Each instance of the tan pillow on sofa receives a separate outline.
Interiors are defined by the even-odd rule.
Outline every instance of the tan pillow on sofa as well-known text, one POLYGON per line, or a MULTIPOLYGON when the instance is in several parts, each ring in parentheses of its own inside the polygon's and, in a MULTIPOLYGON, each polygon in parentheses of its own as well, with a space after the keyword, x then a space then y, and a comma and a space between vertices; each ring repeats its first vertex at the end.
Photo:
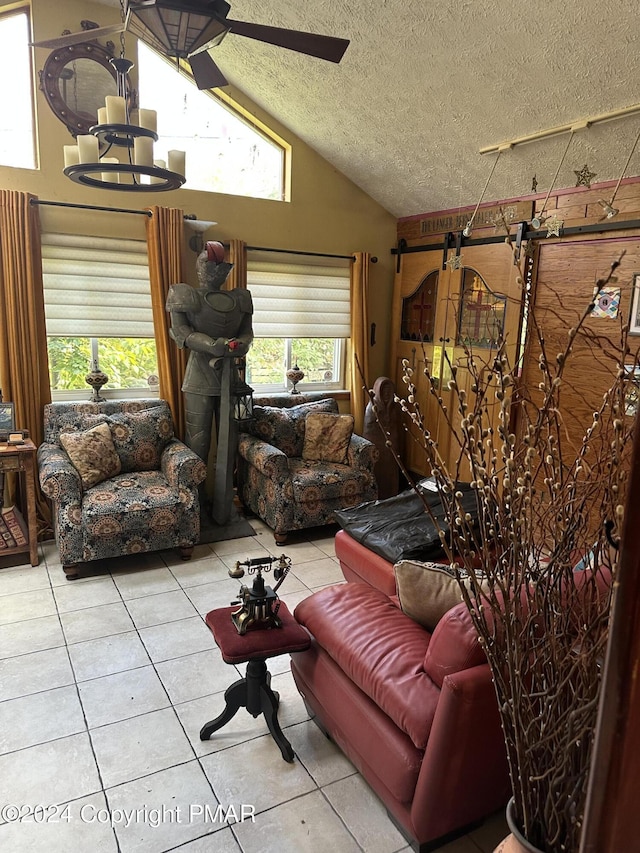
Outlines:
POLYGON ((60 433, 60 443, 69 456, 71 462, 78 471, 85 489, 120 473, 121 467, 120 460, 115 448, 110 428, 107 423, 102 423, 88 430, 81 432, 60 433))
POLYGON ((431 632, 433 632, 438 621, 452 608, 462 602, 462 594, 457 580, 447 565, 437 563, 402 560, 395 564, 394 569, 398 595, 402 611, 431 632))
POLYGON ((352 415, 344 415, 324 413, 308 414, 305 420, 305 432, 302 459, 312 461, 322 461, 345 464, 347 460, 347 454, 353 431, 354 419, 352 415))

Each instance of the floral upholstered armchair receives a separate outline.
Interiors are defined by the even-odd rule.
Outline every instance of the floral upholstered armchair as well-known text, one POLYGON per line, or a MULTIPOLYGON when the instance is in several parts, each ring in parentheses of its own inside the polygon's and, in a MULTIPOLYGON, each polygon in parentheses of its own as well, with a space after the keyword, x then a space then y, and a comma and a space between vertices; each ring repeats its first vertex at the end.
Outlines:
POLYGON ((353 418, 339 414, 335 399, 322 399, 291 406, 289 396, 284 407, 254 405, 254 418, 239 437, 238 450, 238 491, 243 503, 272 529, 277 543, 284 544, 290 531, 327 524, 334 520, 333 513, 338 510, 376 499, 378 492, 373 468, 379 452, 371 442, 353 433, 353 418))
POLYGON ((55 533, 63 569, 68 579, 77 578, 77 563, 129 554, 179 547, 184 559, 188 559, 200 535, 200 512, 198 486, 206 476, 206 466, 198 456, 174 436, 173 424, 168 404, 161 399, 48 404, 44 410, 44 441, 38 449, 39 480, 43 493, 52 500, 55 533))

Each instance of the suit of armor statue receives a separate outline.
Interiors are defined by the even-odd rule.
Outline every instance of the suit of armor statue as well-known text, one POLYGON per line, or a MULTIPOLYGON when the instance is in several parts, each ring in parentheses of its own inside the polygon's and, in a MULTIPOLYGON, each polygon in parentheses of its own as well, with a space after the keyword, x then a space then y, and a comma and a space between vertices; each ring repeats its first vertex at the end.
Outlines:
POLYGON ((223 376, 225 361, 231 373, 228 393, 231 397, 247 388, 238 373, 234 359, 246 355, 253 339, 252 324, 253 305, 250 291, 242 289, 220 291, 233 265, 223 261, 224 249, 220 243, 208 242, 198 257, 196 266, 200 287, 194 288, 186 284, 176 284, 170 287, 166 305, 171 317, 171 336, 179 347, 189 349, 190 353, 182 386, 186 404, 186 428, 185 443, 206 462, 208 457, 214 414, 217 422, 220 414, 220 400, 223 393, 223 376))

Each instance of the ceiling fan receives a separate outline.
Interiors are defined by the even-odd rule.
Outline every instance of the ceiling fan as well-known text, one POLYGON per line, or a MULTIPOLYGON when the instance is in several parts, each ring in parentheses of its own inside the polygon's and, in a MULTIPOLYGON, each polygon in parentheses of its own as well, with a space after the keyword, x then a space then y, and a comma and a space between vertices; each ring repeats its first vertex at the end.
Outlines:
POLYGON ((198 88, 205 89, 227 85, 228 81, 209 54, 209 49, 219 44, 229 33, 243 36, 336 63, 340 62, 350 42, 345 39, 233 20, 227 17, 231 7, 225 0, 125 0, 120 4, 123 11, 123 23, 89 29, 91 22, 82 22, 84 30, 33 44, 37 47, 59 49, 121 32, 129 32, 165 56, 188 61, 198 88))

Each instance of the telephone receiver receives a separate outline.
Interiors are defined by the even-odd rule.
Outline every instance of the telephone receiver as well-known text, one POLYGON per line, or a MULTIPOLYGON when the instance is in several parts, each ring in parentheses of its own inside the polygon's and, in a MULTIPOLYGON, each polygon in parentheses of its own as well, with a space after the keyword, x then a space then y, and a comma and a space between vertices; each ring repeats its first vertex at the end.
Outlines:
POLYGON ((238 600, 231 602, 232 605, 240 604, 240 609, 231 613, 231 619, 239 634, 243 635, 250 629, 282 628, 282 622, 278 616, 280 601, 277 595, 278 590, 291 568, 291 560, 284 553, 278 557, 269 556, 238 561, 234 569, 229 569, 229 575, 236 578, 243 577, 246 571, 255 575, 251 589, 243 584, 239 591, 238 600), (274 562, 278 562, 273 571, 274 578, 277 582, 273 588, 266 585, 263 573, 270 571, 274 562))

